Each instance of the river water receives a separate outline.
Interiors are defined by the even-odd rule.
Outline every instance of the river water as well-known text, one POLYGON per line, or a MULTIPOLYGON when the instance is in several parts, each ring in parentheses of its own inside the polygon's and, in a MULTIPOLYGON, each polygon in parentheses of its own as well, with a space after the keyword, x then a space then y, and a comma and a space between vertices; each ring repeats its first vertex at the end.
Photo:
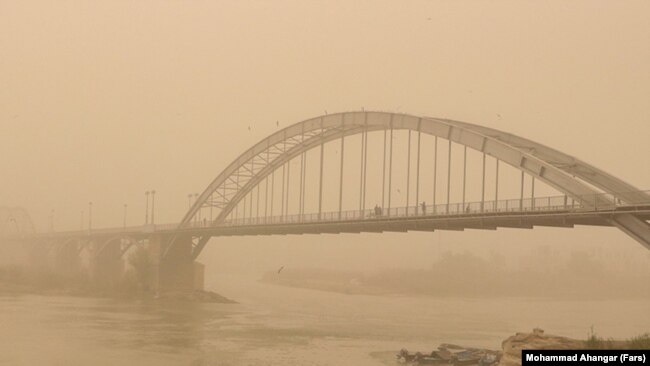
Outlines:
POLYGON ((209 288, 239 302, 239 304, 197 304, 25 295, 0 295, 0 364, 15 365, 358 365, 395 365, 394 353, 403 347, 413 350, 430 350, 442 342, 499 349, 502 340, 518 331, 528 331, 537 326, 549 332, 584 339, 592 325, 598 333, 608 337, 624 338, 650 331, 650 300, 619 300, 573 301, 521 298, 477 299, 351 295, 262 284, 251 277, 223 276, 209 279, 209 288))

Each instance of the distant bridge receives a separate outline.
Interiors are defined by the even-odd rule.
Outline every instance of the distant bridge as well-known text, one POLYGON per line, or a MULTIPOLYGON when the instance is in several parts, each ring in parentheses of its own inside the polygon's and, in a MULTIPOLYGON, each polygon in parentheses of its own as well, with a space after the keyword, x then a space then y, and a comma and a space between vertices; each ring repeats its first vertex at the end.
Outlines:
POLYGON ((500 227, 531 228, 535 226, 573 227, 577 225, 615 226, 650 250, 650 192, 641 190, 583 161, 533 141, 490 128, 451 120, 381 112, 349 112, 321 116, 291 125, 267 137, 244 152, 220 173, 196 199, 180 222, 173 224, 31 234, 29 240, 54 246, 73 243, 81 247, 93 243, 96 253, 102 253, 116 243, 123 244, 115 255, 122 255, 130 246, 155 240, 158 246, 157 255, 162 267, 165 261, 193 261, 213 236, 436 230, 493 229, 500 227), (502 199, 504 182, 499 168, 514 169, 519 175, 517 198, 502 199), (480 173, 480 200, 466 200, 468 176, 480 173), (407 134, 406 161, 396 162, 395 136, 407 134), (535 181, 541 182, 559 193, 554 196, 535 197, 535 181), (479 169, 468 170, 468 150, 478 155, 479 169), (370 165, 376 165, 376 174, 368 181, 370 165), (422 176, 425 169, 433 177, 425 182, 422 176), (404 183, 403 192, 395 189, 396 181, 404 183), (350 158, 358 166, 350 173, 350 158), (371 195, 376 203, 374 208, 367 204, 371 195), (527 178, 530 194, 523 192, 527 178), (423 157, 422 150, 428 147, 431 152, 423 157), (426 196, 431 205, 420 201, 426 196), (309 165, 310 156, 317 163, 309 165), (348 208, 358 203, 358 210, 348 208), (488 170, 493 180, 486 179, 488 170), (462 153, 453 157, 460 147, 462 153), (422 160, 429 162, 423 168, 422 160), (330 169, 325 169, 327 159, 330 169), (311 167, 313 174, 306 174, 311 167))

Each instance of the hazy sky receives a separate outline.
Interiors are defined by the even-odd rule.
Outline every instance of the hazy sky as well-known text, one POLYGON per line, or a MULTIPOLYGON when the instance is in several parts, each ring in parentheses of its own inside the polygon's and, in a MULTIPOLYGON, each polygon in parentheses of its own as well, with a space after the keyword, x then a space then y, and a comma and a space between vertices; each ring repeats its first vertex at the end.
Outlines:
MULTIPOLYGON (((646 1, 261 1, 0 1, 0 205, 27 207, 39 227, 46 229, 50 210, 54 209, 57 227, 78 228, 80 213, 93 200, 96 226, 121 225, 123 203, 129 203, 129 224, 144 222, 144 190, 157 189, 157 222, 178 222, 187 206, 187 193, 200 191, 243 150, 283 126, 322 114, 363 108, 450 118, 502 129, 549 145, 601 168, 642 189, 650 189, 649 147, 650 123, 650 2, 646 1)), ((511 244, 522 240, 570 243, 595 241, 643 253, 640 246, 616 229, 585 229, 411 234, 415 256, 433 253, 447 243, 486 241, 511 244)), ((392 245, 397 235, 315 236, 303 257, 291 251, 305 243, 305 238, 233 239, 229 243, 244 243, 252 248, 268 242, 282 249, 273 253, 323 265, 340 261, 341 257, 323 257, 329 244, 345 248, 363 237, 371 242, 349 248, 360 257, 372 247, 378 263, 388 264, 405 249, 392 245), (386 243, 384 252, 377 244, 386 243)), ((354 267, 358 257, 352 254, 349 266, 354 267)))

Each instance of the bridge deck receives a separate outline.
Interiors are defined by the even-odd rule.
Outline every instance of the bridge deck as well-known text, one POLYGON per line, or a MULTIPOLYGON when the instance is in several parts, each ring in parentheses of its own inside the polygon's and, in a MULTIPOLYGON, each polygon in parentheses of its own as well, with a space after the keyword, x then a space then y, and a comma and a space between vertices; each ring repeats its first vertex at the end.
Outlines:
POLYGON ((511 228, 531 228, 535 226, 572 227, 576 225, 613 226, 609 219, 611 215, 630 212, 645 219, 650 219, 650 206, 644 209, 596 211, 587 212, 560 210, 556 211, 496 212, 479 215, 475 214, 441 215, 426 215, 402 217, 376 217, 363 220, 329 221, 297 223, 286 223, 238 225, 207 227, 196 227, 170 230, 176 233, 188 233, 201 235, 220 236, 268 235, 339 233, 383 232, 429 231, 440 230, 487 229, 494 230, 498 227, 511 228))
POLYGON ((221 236, 306 234, 329 233, 389 232, 478 229, 494 229, 498 227, 529 228, 536 226, 571 227, 579 225, 614 226, 609 218, 613 215, 631 213, 644 220, 650 220, 650 202, 643 202, 633 205, 614 201, 609 205, 597 207, 579 203, 564 196, 554 196, 531 199, 445 204, 429 207, 417 206, 393 208, 316 213, 312 214, 240 218, 226 221, 217 225, 211 225, 207 218, 202 221, 197 220, 182 228, 177 224, 149 225, 77 231, 38 233, 29 236, 39 239, 95 238, 121 235, 142 238, 155 234, 167 235, 178 234, 221 236))

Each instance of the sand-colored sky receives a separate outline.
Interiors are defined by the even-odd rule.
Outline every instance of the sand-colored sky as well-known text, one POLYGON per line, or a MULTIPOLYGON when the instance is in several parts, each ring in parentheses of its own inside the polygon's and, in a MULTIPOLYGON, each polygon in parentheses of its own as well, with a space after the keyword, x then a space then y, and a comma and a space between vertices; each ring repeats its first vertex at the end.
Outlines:
MULTIPOLYGON (((121 225, 123 203, 129 203, 129 224, 140 224, 144 218, 144 190, 157 189, 157 222, 175 222, 183 215, 189 192, 200 192, 238 153, 283 126, 322 114, 363 108, 451 118, 489 126, 525 136, 585 160, 643 189, 650 189, 650 21, 649 1, 408 1, 82 1, 0 1, 0 206, 26 206, 39 227, 47 229, 50 211, 54 208, 56 227, 76 228, 89 201, 94 201, 93 216, 97 226, 121 225)), ((618 248, 650 258, 633 240, 614 229, 584 229, 410 234, 414 247, 403 249, 404 234, 233 239, 232 260, 270 243, 268 259, 250 259, 261 266, 288 262, 356 267, 364 257, 369 267, 409 263, 399 253, 414 257, 416 265, 427 265, 427 256, 454 245, 522 246, 521 241, 562 246, 595 243, 604 248, 618 248)), ((213 248, 205 255, 221 258, 213 248)))

